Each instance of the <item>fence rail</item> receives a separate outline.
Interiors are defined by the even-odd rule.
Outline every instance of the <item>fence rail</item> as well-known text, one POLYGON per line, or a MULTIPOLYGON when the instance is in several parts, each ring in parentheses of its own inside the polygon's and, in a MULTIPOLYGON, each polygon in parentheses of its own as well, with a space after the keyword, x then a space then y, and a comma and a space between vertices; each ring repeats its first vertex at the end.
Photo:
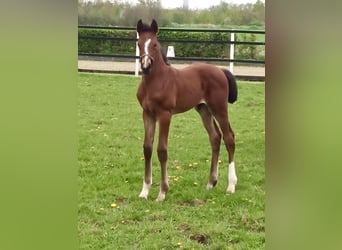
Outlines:
MULTIPOLYGON (((246 63, 263 64, 266 62, 262 60, 257 60, 239 59, 235 59, 215 58, 208 58, 202 59, 204 58, 190 57, 174 57, 170 58, 167 59, 169 59, 177 61, 200 61, 221 62, 229 62, 246 63)), ((81 57, 88 58, 98 58, 96 59, 103 58, 109 60, 114 60, 115 58, 128 59, 139 59, 139 57, 138 56, 128 55, 122 55, 116 54, 116 55, 93 53, 79 53, 77 54, 81 57)))
MULTIPOLYGON (((250 30, 230 29, 210 29, 190 28, 164 28, 162 27, 158 30, 165 31, 172 31, 197 32, 220 32, 239 33, 262 34, 266 34, 264 30, 250 30)), ((99 26, 83 25, 79 25, 78 28, 93 29, 122 30, 131 30, 133 31, 137 29, 135 27, 115 26, 99 26)))
MULTIPOLYGON (((265 43, 263 42, 259 42, 239 41, 230 41, 210 40, 196 40, 186 39, 188 40, 180 39, 158 39, 159 42, 170 42, 189 43, 199 43, 218 44, 234 44, 239 45, 237 44, 256 45, 265 45, 265 43)), ((79 35, 78 38, 81 39, 100 40, 122 41, 135 41, 138 39, 134 38, 128 38, 112 37, 96 36, 98 37, 90 36, 85 36, 79 35)))
MULTIPOLYGON (((230 70, 233 71, 234 63, 259 64, 265 64, 265 60, 245 59, 234 59, 234 45, 242 45, 265 46, 265 42, 255 41, 235 41, 235 34, 243 33, 244 34, 265 34, 265 30, 250 30, 228 29, 191 29, 169 28, 160 28, 160 31, 177 32, 198 32, 221 33, 228 33, 231 35, 229 40, 224 41, 220 40, 204 40, 182 39, 157 39, 163 43, 188 43, 221 44, 225 44, 230 45, 230 58, 214 58, 182 57, 168 57, 169 60, 173 61, 195 61, 218 62, 224 62, 229 63, 230 70)), ((126 59, 139 59, 138 51, 136 51, 135 55, 112 54, 94 53, 85 53, 79 52, 78 55, 82 57, 93 58, 105 58, 108 60, 114 60, 115 58, 126 59)), ((99 40, 106 41, 104 40, 117 41, 124 41, 133 42, 137 41, 137 38, 111 37, 99 36, 79 35, 78 38, 79 40, 86 39, 95 40, 99 40)), ((112 30, 118 30, 135 31, 135 27, 109 26, 110 27, 98 26, 87 26, 81 25, 77 27, 80 29, 89 29, 112 30)))

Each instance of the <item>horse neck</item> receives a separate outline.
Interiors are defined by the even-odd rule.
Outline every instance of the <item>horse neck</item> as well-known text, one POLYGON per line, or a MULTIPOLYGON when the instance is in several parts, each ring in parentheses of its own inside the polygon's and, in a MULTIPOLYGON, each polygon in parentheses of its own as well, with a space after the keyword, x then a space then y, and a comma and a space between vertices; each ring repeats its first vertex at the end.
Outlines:
POLYGON ((159 52, 155 55, 154 59, 152 71, 148 74, 147 75, 143 74, 143 78, 147 79, 156 78, 157 78, 164 74, 167 69, 168 69, 169 65, 166 64, 164 60, 161 52, 159 52))

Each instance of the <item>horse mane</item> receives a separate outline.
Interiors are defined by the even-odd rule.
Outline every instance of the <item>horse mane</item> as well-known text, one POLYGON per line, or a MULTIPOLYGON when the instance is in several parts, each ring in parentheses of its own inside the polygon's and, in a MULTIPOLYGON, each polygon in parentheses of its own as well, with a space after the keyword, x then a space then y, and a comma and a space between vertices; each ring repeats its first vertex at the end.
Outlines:
POLYGON ((167 57, 165 53, 160 46, 160 50, 162 55, 163 60, 167 65, 171 65, 171 63, 169 62, 167 57))

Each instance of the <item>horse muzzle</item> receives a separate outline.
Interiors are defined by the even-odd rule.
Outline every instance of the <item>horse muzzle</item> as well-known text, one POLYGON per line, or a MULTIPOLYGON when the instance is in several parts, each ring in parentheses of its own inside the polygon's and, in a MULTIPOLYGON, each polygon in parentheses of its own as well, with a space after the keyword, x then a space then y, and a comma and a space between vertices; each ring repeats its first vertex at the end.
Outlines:
POLYGON ((145 55, 140 56, 140 60, 142 72, 145 74, 146 74, 150 73, 154 60, 155 59, 151 56, 147 54, 143 54, 145 55))

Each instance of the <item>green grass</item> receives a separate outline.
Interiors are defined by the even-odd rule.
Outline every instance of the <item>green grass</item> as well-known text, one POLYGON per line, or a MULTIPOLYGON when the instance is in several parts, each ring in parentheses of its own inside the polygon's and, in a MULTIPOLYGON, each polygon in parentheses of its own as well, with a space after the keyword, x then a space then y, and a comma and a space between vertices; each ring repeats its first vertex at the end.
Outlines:
POLYGON ((265 249, 265 162, 264 139, 265 135, 264 98, 264 84, 252 84, 238 81, 239 93, 238 101, 229 107, 230 122, 236 135, 236 150, 235 159, 238 182, 235 194, 227 196, 227 155, 223 142, 221 148, 221 160, 218 183, 211 192, 205 189, 209 172, 211 153, 208 138, 199 116, 194 110, 174 116, 170 127, 168 171, 170 188, 165 202, 155 202, 159 189, 160 171, 155 149, 153 156, 153 183, 148 200, 137 198, 141 190, 144 170, 143 163, 143 127, 141 109, 136 98, 136 92, 140 79, 128 76, 89 74, 79 74, 78 82, 79 90, 79 107, 78 111, 79 121, 79 150, 78 154, 79 170, 78 231, 80 249, 259 249, 265 249))

